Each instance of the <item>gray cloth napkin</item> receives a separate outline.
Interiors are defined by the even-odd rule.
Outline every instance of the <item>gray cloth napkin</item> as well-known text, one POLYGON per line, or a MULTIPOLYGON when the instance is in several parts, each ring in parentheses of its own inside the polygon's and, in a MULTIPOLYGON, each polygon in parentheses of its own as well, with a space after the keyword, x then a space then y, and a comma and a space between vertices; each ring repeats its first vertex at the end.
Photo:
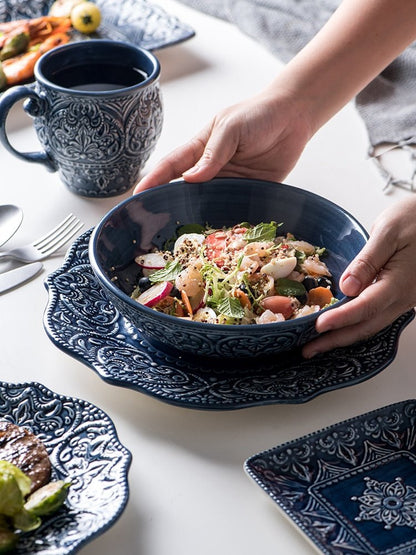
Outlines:
MULTIPOLYGON (((339 5, 342 0, 179 0, 184 4, 218 18, 223 19, 235 25, 242 31, 263 45, 284 63, 288 62, 321 28, 339 5)), ((376 156, 375 146, 388 142, 399 148, 403 145, 416 144, 416 43, 414 43, 393 62, 355 98, 355 105, 367 128, 370 146, 369 151, 370 156, 376 156)), ((378 163, 390 184, 394 184, 394 177, 389 174, 379 159, 378 163)))

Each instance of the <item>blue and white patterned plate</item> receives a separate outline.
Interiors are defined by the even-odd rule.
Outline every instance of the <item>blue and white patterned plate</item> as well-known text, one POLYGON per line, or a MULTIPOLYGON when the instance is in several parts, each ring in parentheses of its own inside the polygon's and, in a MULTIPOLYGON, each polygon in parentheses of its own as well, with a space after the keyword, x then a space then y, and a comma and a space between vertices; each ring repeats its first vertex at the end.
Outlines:
MULTIPOLYGON (((144 0, 93 0, 100 8, 102 16, 102 22, 95 37, 126 41, 149 50, 154 50, 182 42, 194 36, 196 32, 188 25, 183 23, 175 16, 169 14, 159 6, 144 0)), ((0 0, 0 22, 24 18, 32 18, 47 14, 53 0, 0 0)))
POLYGON ((49 292, 44 324, 47 334, 59 348, 86 364, 108 383, 133 389, 153 396, 162 401, 188 408, 226 410, 261 405, 305 402, 325 392, 359 383, 375 375, 391 363, 396 354, 399 336, 404 327, 414 318, 414 310, 404 314, 390 326, 365 343, 336 350, 307 361, 296 351, 267 359, 213 360, 187 355, 179 357, 155 347, 143 339, 135 327, 121 315, 108 300, 95 277, 88 258, 88 245, 91 229, 79 237, 70 249, 62 267, 47 277, 45 284, 49 292))
POLYGON ((416 400, 408 400, 364 414, 253 456, 245 462, 245 471, 278 505, 322 552, 329 555, 411 555, 416 553, 416 400))
POLYGON ((55 514, 43 520, 42 526, 34 531, 20 536, 15 554, 66 555, 76 553, 80 548, 112 526, 124 510, 129 495, 127 475, 131 460, 130 452, 120 444, 112 421, 103 411, 88 402, 59 395, 37 383, 11 384, 0 382, 0 418, 27 428, 42 440, 52 461, 52 479, 69 479, 71 483, 66 504, 55 514))

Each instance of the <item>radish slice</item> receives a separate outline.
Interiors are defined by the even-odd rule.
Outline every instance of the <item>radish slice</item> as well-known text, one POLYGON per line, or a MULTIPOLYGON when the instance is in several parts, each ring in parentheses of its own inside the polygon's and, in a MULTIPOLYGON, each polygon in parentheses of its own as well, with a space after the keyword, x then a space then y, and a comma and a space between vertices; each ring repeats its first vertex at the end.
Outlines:
POLYGON ((166 267, 166 261, 164 257, 159 253, 148 253, 146 254, 137 256, 135 259, 136 263, 143 268, 150 269, 160 269, 166 267))
POLYGON ((153 307, 164 298, 169 295, 174 285, 170 282, 164 281, 166 282, 161 282, 154 285, 139 295, 136 301, 148 307, 153 307))
POLYGON ((204 235, 196 233, 188 233, 180 236, 175 242, 173 252, 175 258, 182 256, 187 252, 190 257, 190 255, 197 256, 202 245, 205 239, 204 235))

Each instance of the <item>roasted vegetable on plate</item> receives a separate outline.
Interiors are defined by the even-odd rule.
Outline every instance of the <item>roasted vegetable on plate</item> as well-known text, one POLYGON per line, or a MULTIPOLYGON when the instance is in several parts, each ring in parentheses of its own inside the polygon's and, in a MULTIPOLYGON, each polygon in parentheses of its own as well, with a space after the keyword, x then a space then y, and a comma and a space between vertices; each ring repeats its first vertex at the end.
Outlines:
POLYGON ((51 7, 49 15, 31 19, 23 19, 0 23, 0 92, 8 87, 26 82, 33 78, 35 64, 42 55, 51 49, 69 42, 71 38, 71 32, 75 29, 86 35, 95 31, 100 24, 101 18, 99 8, 92 2, 88 0, 57 1, 51 7))
POLYGON ((51 465, 47 451, 40 439, 25 428, 6 421, 0 421, 0 554, 8 553, 15 549, 20 533, 33 531, 40 526, 43 518, 56 512, 62 505, 66 499, 69 482, 62 480, 51 480, 51 465))

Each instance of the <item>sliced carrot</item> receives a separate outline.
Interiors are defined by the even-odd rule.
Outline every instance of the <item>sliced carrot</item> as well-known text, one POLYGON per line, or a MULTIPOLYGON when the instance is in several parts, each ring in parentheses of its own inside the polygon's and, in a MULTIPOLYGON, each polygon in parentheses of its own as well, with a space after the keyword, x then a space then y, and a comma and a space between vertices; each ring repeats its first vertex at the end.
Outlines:
POLYGON ((155 305, 158 311, 162 312, 179 317, 184 317, 185 313, 182 303, 176 298, 169 295, 165 297, 155 305))
POLYGON ((192 316, 193 312, 191 304, 188 296, 185 290, 181 290, 181 297, 189 316, 192 316))
POLYGON ((330 303, 333 297, 332 293, 330 289, 325 287, 317 287, 310 290, 308 294, 308 305, 318 305, 322 308, 330 303))
POLYGON ((234 296, 238 298, 243 308, 251 308, 251 302, 248 295, 243 291, 240 289, 236 289, 234 292, 234 296))

